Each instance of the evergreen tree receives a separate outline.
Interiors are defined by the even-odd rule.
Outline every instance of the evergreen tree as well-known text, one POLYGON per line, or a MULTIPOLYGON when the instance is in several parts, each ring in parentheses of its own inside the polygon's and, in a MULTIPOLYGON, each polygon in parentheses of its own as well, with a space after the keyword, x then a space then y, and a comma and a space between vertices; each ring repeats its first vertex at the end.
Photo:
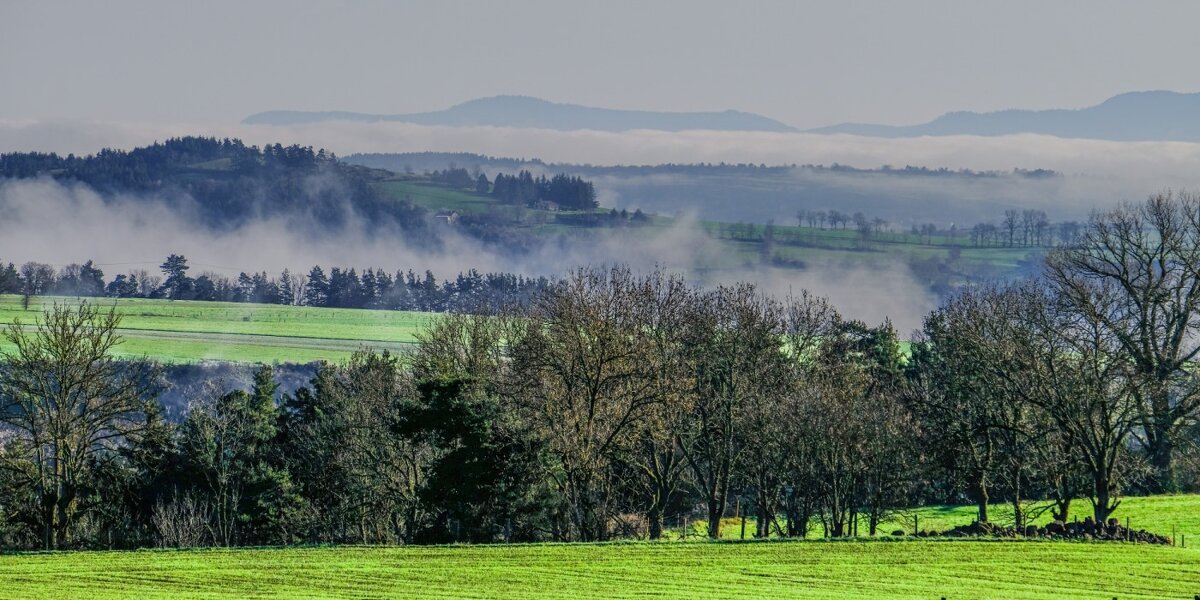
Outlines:
POLYGON ((100 296, 104 295, 105 289, 104 276, 103 271, 95 267, 92 260, 88 260, 80 267, 78 293, 83 296, 100 296))
POLYGON ((279 304, 288 305, 294 305, 296 300, 294 288, 295 282, 289 270, 285 268, 281 274, 278 285, 278 300, 279 304))
POLYGON ((6 265, 0 262, 0 293, 18 293, 21 289, 21 284, 20 277, 16 269, 14 264, 10 262, 6 265))
POLYGON ((174 300, 191 299, 193 280, 186 274, 189 269, 186 258, 181 255, 171 254, 160 267, 166 278, 160 289, 164 297, 174 300))
POLYGON ((136 295, 138 286, 135 278, 131 279, 132 276, 124 274, 118 274, 113 281, 108 284, 105 291, 107 296, 111 297, 122 298, 132 297, 136 295))
POLYGON ((330 283, 320 266, 314 266, 309 273, 304 294, 304 304, 309 306, 320 307, 328 306, 329 301, 330 283))

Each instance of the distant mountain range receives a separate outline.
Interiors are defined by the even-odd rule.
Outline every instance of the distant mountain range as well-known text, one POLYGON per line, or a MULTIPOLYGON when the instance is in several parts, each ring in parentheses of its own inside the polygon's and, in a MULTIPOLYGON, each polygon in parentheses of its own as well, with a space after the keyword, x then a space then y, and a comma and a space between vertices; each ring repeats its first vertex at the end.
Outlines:
POLYGON ((363 122, 399 122, 443 126, 486 126, 572 130, 626 131, 640 129, 672 131, 695 130, 795 132, 794 128, 776 120, 755 114, 731 110, 720 112, 660 112, 608 109, 552 102, 525 96, 496 96, 468 101, 445 110, 421 113, 385 115, 335 111, 329 112, 314 112, 277 110, 253 114, 242 121, 247 124, 287 125, 312 123, 335 120, 363 122))
POLYGON ((1200 142, 1200 93, 1182 93, 1167 91, 1144 91, 1117 95, 1096 106, 1080 109, 1024 110, 1005 110, 985 113, 967 112, 951 112, 921 125, 901 126, 849 123, 816 129, 809 132, 826 134, 839 133, 878 137, 906 137, 960 135, 996 136, 1023 133, 1035 133, 1067 138, 1086 138, 1119 141, 1177 141, 1200 142))
MULTIPOLYGON (((807 130, 807 133, 856 135, 888 138, 959 135, 995 136, 1030 133, 1069 138, 1086 138, 1119 141, 1177 141, 1200 142, 1200 93, 1181 93, 1169 91, 1146 91, 1120 94, 1097 105, 1081 109, 1009 110, 982 113, 964 111, 947 113, 927 123, 907 126, 849 123, 807 130)), ((782 132, 800 131, 782 122, 752 113, 730 110, 719 112, 663 112, 609 109, 553 102, 526 96, 497 96, 472 100, 441 111, 388 115, 336 111, 318 112, 276 110, 253 114, 242 121, 247 124, 288 125, 333 121, 378 122, 397 122, 442 126, 485 126, 571 130, 627 131, 640 129, 670 131, 697 130, 782 132)))

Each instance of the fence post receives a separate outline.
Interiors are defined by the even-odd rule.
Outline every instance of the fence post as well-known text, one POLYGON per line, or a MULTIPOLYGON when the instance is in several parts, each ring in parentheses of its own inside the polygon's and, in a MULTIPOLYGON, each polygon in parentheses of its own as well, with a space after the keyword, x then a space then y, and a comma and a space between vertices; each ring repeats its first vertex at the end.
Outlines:
POLYGON ((919 533, 919 516, 918 514, 914 514, 914 537, 916 537, 919 533))

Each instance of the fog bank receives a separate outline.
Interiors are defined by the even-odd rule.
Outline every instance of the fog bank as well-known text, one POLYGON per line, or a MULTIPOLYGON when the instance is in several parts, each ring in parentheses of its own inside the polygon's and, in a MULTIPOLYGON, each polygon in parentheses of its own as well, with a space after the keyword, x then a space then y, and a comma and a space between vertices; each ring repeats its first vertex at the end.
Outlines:
POLYGON ((875 322, 890 316, 904 332, 918 325, 923 314, 936 303, 936 298, 909 275, 906 266, 899 263, 887 269, 863 269, 831 264, 813 264, 803 271, 772 269, 732 262, 723 248, 703 233, 692 219, 682 218, 672 227, 660 230, 596 230, 583 236, 553 238, 531 253, 505 254, 448 228, 440 232, 436 245, 408 243, 401 231, 369 234, 366 227, 351 220, 344 229, 321 236, 284 218, 258 219, 228 231, 212 231, 196 224, 184 212, 158 198, 128 197, 105 198, 86 186, 42 179, 0 182, 0 260, 20 264, 27 261, 45 262, 57 267, 93 259, 111 280, 116 274, 143 269, 153 272, 169 253, 182 254, 188 258, 194 275, 207 271, 233 277, 242 271, 277 274, 285 268, 304 274, 314 265, 368 268, 430 270, 442 279, 470 269, 557 277, 577 266, 623 263, 642 271, 660 266, 711 283, 752 280, 778 296, 803 288, 831 298, 849 316, 875 322), (715 264, 723 268, 700 270, 715 264))

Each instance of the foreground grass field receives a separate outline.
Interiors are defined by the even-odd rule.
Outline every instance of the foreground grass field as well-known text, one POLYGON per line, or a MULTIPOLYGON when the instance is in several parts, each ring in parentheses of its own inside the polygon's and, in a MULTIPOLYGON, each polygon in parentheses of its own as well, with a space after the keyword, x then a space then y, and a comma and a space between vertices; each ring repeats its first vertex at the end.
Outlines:
POLYGON ((313 598, 317 597, 560 598, 954 598, 1060 599, 1065 598, 1191 598, 1200 591, 1200 550, 1116 543, 935 541, 853 542, 660 543, 372 548, 331 548, 113 552, 9 555, 0 557, 0 598, 313 598))
MULTIPOLYGON (((122 317, 120 333, 124 340, 115 353, 124 356, 148 356, 166 362, 184 363, 205 360, 253 363, 340 361, 362 347, 401 352, 410 349, 418 334, 436 315, 428 313, 349 309, 314 308, 257 304, 97 298, 88 300, 104 308, 114 307, 122 317)), ((76 298, 46 297, 34 298, 28 310, 22 309, 20 296, 0 294, 0 329, 17 319, 30 326, 41 317, 42 311, 56 303, 78 303, 76 298)), ((10 348, 5 340, 0 339, 0 351, 10 348)))

